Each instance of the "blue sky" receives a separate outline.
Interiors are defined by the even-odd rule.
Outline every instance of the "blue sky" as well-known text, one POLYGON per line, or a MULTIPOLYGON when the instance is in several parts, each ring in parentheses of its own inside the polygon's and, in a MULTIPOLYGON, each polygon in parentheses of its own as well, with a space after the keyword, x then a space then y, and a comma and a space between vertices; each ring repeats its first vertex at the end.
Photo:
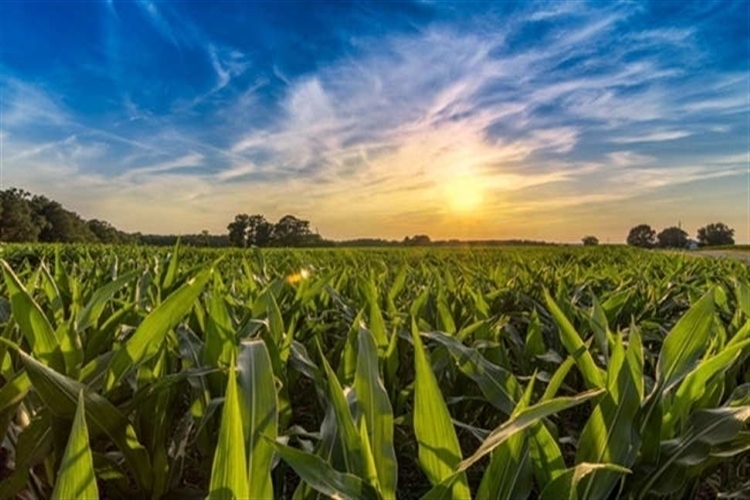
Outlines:
POLYGON ((223 231, 236 212, 263 213, 273 220, 289 212, 311 220, 323 235, 334 238, 369 236, 392 238, 425 231, 435 238, 529 238, 576 242, 586 233, 614 242, 623 241, 629 228, 644 221, 658 228, 681 222, 693 235, 698 226, 721 220, 735 228, 738 242, 750 240, 750 1, 560 2, 305 2, 1 1, 0 6, 0 72, 3 187, 14 185, 57 199, 86 217, 105 218, 122 229, 165 233, 223 231))

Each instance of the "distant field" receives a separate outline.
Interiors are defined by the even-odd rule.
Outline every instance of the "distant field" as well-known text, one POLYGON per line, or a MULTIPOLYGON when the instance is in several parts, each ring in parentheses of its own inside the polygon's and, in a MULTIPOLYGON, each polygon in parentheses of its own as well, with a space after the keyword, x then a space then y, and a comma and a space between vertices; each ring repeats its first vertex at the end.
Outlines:
POLYGON ((16 457, 0 470, 0 498, 47 498, 52 490, 106 498, 316 498, 316 491, 327 497, 383 499, 440 498, 642 498, 654 493, 669 498, 709 498, 741 488, 750 476, 747 424, 750 419, 750 268, 735 259, 713 259, 620 247, 574 247, 254 250, 162 249, 143 247, 5 245, 0 290, 0 411, 3 456, 16 457))
POLYGON ((698 255, 718 258, 735 259, 750 264, 750 246, 741 246, 733 247, 729 246, 727 247, 722 247, 718 248, 714 247, 702 250, 698 252, 698 255))
POLYGON ((711 247, 703 248, 699 248, 699 251, 711 251, 724 250, 729 251, 746 252, 750 252, 750 245, 728 245, 726 246, 711 247))

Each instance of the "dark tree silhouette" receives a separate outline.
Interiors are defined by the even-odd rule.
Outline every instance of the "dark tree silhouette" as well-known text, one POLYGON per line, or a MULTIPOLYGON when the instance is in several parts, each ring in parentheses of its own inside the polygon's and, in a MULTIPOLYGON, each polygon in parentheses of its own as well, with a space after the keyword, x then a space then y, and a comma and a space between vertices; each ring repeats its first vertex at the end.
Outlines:
POLYGON ((268 246, 273 241, 274 233, 274 225, 266 220, 266 218, 262 215, 253 215, 248 218, 247 237, 247 246, 260 246, 258 247, 268 246))
POLYGON ((420 235, 415 235, 411 238, 407 236, 403 239, 403 244, 407 246, 425 246, 430 245, 431 241, 430 236, 423 234, 418 234, 420 235))
POLYGON ((227 226, 229 233, 229 238, 231 245, 238 247, 243 247, 247 246, 247 236, 249 225, 249 216, 246 214, 239 214, 235 216, 235 220, 227 226))
POLYGON ((706 226, 699 229, 697 235, 699 243, 702 246, 734 245, 734 229, 732 229, 723 223, 719 222, 709 224, 706 226))
POLYGON ((679 227, 674 226, 665 229, 657 235, 658 245, 661 248, 685 248, 688 243, 688 234, 679 227))
POLYGON ((657 233, 647 224, 641 224, 630 229, 627 239, 627 244, 631 246, 646 248, 653 248, 656 242, 655 238, 657 233))
POLYGON ((599 244, 599 239, 595 236, 589 235, 582 238, 582 242, 584 246, 595 246, 599 244))
POLYGON ((275 245, 282 246, 300 246, 305 244, 307 237, 312 234, 309 225, 309 221, 302 220, 292 215, 285 215, 275 225, 273 231, 273 240, 275 245))

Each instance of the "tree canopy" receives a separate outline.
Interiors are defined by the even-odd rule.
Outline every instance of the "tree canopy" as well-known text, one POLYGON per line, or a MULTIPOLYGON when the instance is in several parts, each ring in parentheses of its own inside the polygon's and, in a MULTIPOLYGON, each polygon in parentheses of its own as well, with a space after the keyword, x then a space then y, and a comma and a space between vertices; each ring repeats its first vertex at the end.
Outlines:
POLYGON ((309 221, 300 219, 293 215, 285 215, 275 224, 271 223, 262 215, 257 215, 238 214, 227 226, 229 240, 232 245, 238 247, 248 247, 255 246, 260 247, 273 246, 286 247, 317 246, 324 242, 319 234, 311 232, 309 221))
MULTIPOLYGON (((628 245, 645 248, 652 248, 656 246, 660 248, 687 248, 690 243, 687 232, 678 226, 667 227, 658 234, 647 224, 641 224, 630 229, 627 239, 628 245)), ((734 230, 721 222, 709 224, 697 230, 698 243, 702 246, 734 245, 734 230)))
POLYGON ((734 229, 729 228, 728 226, 721 222, 709 224, 706 226, 699 229, 697 234, 699 243, 702 246, 711 246, 732 245, 735 243, 734 238, 734 229))
POLYGON ((11 242, 82 242, 124 243, 136 241, 133 236, 116 229, 106 222, 97 220, 86 221, 76 213, 65 208, 59 202, 15 188, 0 191, 0 241, 11 242))
POLYGON ((656 243, 656 232, 647 224, 640 224, 640 225, 633 227, 630 231, 627 238, 627 244, 633 246, 644 248, 653 248, 656 243))
POLYGON ((594 246, 599 244, 599 240, 596 236, 590 235, 589 235, 582 238, 582 242, 584 246, 594 246))
POLYGON ((657 236, 658 244, 659 248, 685 248, 688 243, 688 234, 678 226, 674 226, 663 229, 657 236))

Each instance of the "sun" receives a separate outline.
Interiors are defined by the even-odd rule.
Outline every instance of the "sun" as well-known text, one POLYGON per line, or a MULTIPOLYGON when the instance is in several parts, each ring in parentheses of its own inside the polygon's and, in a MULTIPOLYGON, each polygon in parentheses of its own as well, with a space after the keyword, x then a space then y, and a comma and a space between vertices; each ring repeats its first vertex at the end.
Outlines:
POLYGON ((444 192, 448 203, 452 211, 461 214, 470 214, 476 212, 482 204, 484 190, 480 182, 476 177, 469 175, 460 175, 446 180, 444 186, 444 192))

